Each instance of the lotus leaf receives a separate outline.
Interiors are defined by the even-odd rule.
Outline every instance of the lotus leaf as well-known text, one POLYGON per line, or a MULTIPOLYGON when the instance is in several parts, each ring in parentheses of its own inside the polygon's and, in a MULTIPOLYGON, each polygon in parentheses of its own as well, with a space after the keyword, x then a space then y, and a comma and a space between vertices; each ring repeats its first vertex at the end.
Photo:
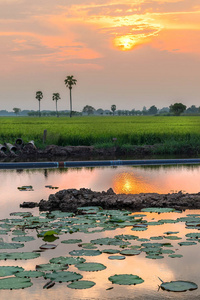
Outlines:
POLYGON ((6 278, 0 279, 0 289, 21 289, 32 286, 32 281, 31 283, 30 279, 26 278, 8 277, 10 278, 6 278))
POLYGON ((116 235, 115 238, 119 239, 130 240, 134 240, 138 238, 138 236, 132 235, 126 235, 120 234, 122 235, 116 235))
POLYGON ((183 242, 177 243, 181 246, 185 246, 196 245, 197 243, 193 241, 189 242, 183 242))
POLYGON ((18 235, 16 236, 22 235, 23 236, 27 234, 24 230, 13 230, 12 233, 14 235, 18 235))
POLYGON ((147 227, 134 227, 130 230, 137 231, 143 231, 147 230, 147 227))
POLYGON ((24 247, 24 244, 18 243, 10 243, 0 242, 0 249, 16 249, 24 247))
POLYGON ((196 284, 192 282, 186 281, 173 281, 169 282, 164 282, 161 284, 161 288, 164 290, 178 292, 184 292, 188 290, 194 290, 198 288, 197 284, 196 284))
POLYGON ((144 282, 144 280, 138 276, 137 275, 127 274, 122 274, 118 275, 110 276, 108 279, 113 283, 121 285, 134 285, 139 284, 144 282))
POLYGON ((104 264, 99 263, 87 262, 89 263, 85 263, 77 264, 76 267, 81 271, 89 271, 87 272, 100 271, 106 269, 106 266, 102 265, 104 264))
POLYGON ((112 238, 106 237, 108 238, 102 238, 94 240, 91 240, 91 243, 95 244, 104 245, 129 245, 131 244, 127 241, 124 241, 120 239, 116 238, 112 238))
POLYGON ((183 257, 183 255, 177 254, 172 254, 168 255, 169 257, 174 258, 179 258, 183 257))
POLYGON ((101 251, 104 253, 111 254, 115 254, 119 253, 119 250, 115 249, 106 249, 101 251))
POLYGON ((150 237, 151 240, 162 240, 164 238, 161 236, 153 236, 155 237, 150 237))
POLYGON ((28 217, 32 216, 32 213, 30 212, 14 212, 10 213, 10 216, 15 216, 28 217))
POLYGON ((12 241, 17 242, 27 242, 35 240, 36 239, 32 236, 19 236, 21 237, 16 237, 12 238, 12 241))
POLYGON ((39 271, 37 270, 46 271, 53 271, 62 270, 66 270, 68 269, 68 265, 66 264, 50 263, 46 263, 48 264, 44 264, 36 265, 36 270, 39 271))
POLYGON ((40 248, 41 249, 47 250, 50 249, 54 249, 58 246, 54 244, 43 244, 45 245, 41 245, 40 248))
POLYGON ((67 257, 59 256, 61 257, 52 258, 50 261, 50 263, 61 264, 75 265, 80 263, 84 263, 86 260, 84 258, 80 257, 67 257))
POLYGON ((172 231, 168 231, 163 233, 169 235, 174 234, 178 234, 179 232, 178 231, 174 232, 172 231))
POLYGON ((61 271, 59 272, 55 272, 46 274, 45 277, 47 279, 54 280, 52 281, 59 282, 65 282, 78 280, 83 278, 84 277, 80 274, 74 272, 66 271, 61 271))
POLYGON ((69 240, 65 240, 61 241, 61 243, 68 244, 82 243, 81 242, 83 241, 80 239, 67 239, 69 240))
POLYGON ((21 267, 9 266, 0 266, 0 277, 8 276, 12 275, 16 273, 25 270, 21 267))
POLYGON ((16 259, 23 260, 32 259, 36 258, 40 256, 40 254, 35 252, 15 252, 11 253, 0 253, 0 260, 7 260, 5 259, 14 260, 18 260, 16 259))
POLYGON ((19 272, 15 274, 16 277, 25 278, 35 278, 40 277, 45 275, 45 274, 44 272, 36 271, 21 271, 23 272, 19 272))
POLYGON ((96 245, 95 247, 94 244, 90 243, 83 243, 79 245, 84 249, 97 249, 96 245))
POLYGON ((200 233, 189 233, 184 236, 188 237, 197 239, 200 238, 200 233))
POLYGON ((108 259, 113 260, 123 260, 127 257, 120 255, 112 255, 114 256, 109 256, 108 259))
POLYGON ((164 236, 164 238, 171 240, 178 240, 182 239, 182 238, 175 236, 170 235, 168 236, 164 236))
POLYGON ((74 256, 96 256, 101 254, 102 252, 98 250, 87 250, 81 249, 83 250, 74 250, 68 253, 71 255, 74 256))
POLYGON ((120 253, 120 254, 128 256, 138 255, 142 252, 141 251, 132 249, 125 249, 127 250, 122 250, 120 253))
POLYGON ((152 254, 148 254, 150 255, 145 256, 146 258, 153 259, 161 259, 165 257, 161 255, 152 254))
POLYGON ((87 289, 93 287, 96 283, 92 281, 82 280, 77 281, 73 282, 66 286, 73 289, 87 289))

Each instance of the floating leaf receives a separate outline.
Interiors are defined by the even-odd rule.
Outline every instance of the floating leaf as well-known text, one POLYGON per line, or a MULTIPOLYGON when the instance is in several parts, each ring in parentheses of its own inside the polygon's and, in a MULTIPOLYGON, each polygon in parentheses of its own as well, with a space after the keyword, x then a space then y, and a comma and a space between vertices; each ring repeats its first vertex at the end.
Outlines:
POLYGON ((24 247, 24 244, 18 243, 8 243, 0 242, 0 249, 16 249, 24 247))
POLYGON ((93 287, 96 283, 92 281, 82 280, 77 281, 73 282, 66 286, 73 289, 87 289, 93 287))
POLYGON ((41 249, 47 250, 50 249, 54 249, 58 246, 54 244, 43 244, 45 245, 41 245, 40 248, 41 249))
POLYGON ((152 254, 148 254, 150 255, 145 256, 146 258, 151 259, 161 259, 165 257, 161 255, 152 254))
POLYGON ((40 271, 34 271, 30 270, 32 271, 25 271, 19 272, 15 274, 16 277, 25 278, 35 278, 40 277, 45 275, 45 273, 40 271))
POLYGON ((170 240, 178 240, 182 239, 182 238, 175 236, 170 235, 168 236, 163 237, 170 240))
POLYGON ((183 255, 177 254, 172 254, 168 255, 169 257, 174 258, 179 258, 183 257, 183 255))
POLYGON ((123 285, 134 285, 139 284, 144 282, 144 280, 143 279, 136 275, 128 274, 122 274, 118 275, 110 276, 108 279, 113 283, 123 285))
POLYGON ((126 250, 122 250, 120 253, 120 254, 128 256, 138 255, 142 252, 141 251, 132 249, 124 249, 126 250))
POLYGON ((115 249, 106 249, 101 251, 104 253, 111 254, 113 254, 119 253, 119 250, 115 249))
POLYGON ((102 252, 98 250, 89 250, 83 249, 81 250, 74 250, 68 253, 71 255, 74 256, 96 256, 101 254, 102 252))
POLYGON ((12 241, 19 242, 28 242, 36 239, 32 236, 19 236, 21 237, 16 237, 12 238, 12 241))
POLYGON ((192 241, 190 242, 183 242, 177 243, 181 246, 185 246, 196 245, 197 243, 192 241))
POLYGON ((162 213, 172 212, 176 210, 173 208, 165 208, 155 207, 151 207, 149 208, 145 208, 141 209, 141 211, 146 212, 150 212, 153 213, 151 212, 162 213))
POLYGON ((95 240, 91 240, 91 243, 95 244, 104 245, 129 245, 131 244, 127 241, 123 241, 122 239, 116 238, 111 238, 108 237, 104 238, 100 238, 95 240))
POLYGON ((32 286, 32 281, 31 283, 30 279, 25 278, 9 277, 11 278, 6 278, 0 279, 0 289, 21 289, 26 288, 32 286))
POLYGON ((61 264, 75 265, 80 263, 84 263, 86 260, 84 258, 80 257, 67 257, 59 256, 61 257, 52 258, 50 261, 50 263, 61 264))
POLYGON ((184 292, 188 290, 194 290, 198 288, 197 284, 196 284, 192 282, 186 281, 173 281, 169 282, 164 282, 161 284, 161 288, 164 290, 178 292, 184 292))
POLYGON ((16 259, 23 260, 32 259, 36 258, 40 256, 40 253, 32 252, 15 252, 11 253, 0 253, 0 260, 7 260, 5 259, 14 260, 18 260, 16 259))
POLYGON ((108 259, 113 260, 123 260, 127 257, 120 255, 112 255, 114 256, 109 256, 108 259))
POLYGON ((81 271, 89 271, 87 272, 100 271, 106 269, 106 266, 102 265, 104 264, 99 263, 87 262, 89 263, 85 263, 77 264, 76 267, 81 271))
POLYGON ((48 289, 54 286, 55 284, 55 282, 51 280, 47 282, 43 287, 43 289, 48 289))
POLYGON ((196 232, 192 233, 189 233, 185 235, 186 237, 193 238, 197 239, 200 238, 200 233, 194 233, 196 232))
POLYGON ((74 272, 66 271, 62 271, 58 272, 55 272, 46 274, 45 277, 46 278, 50 279, 56 282, 65 282, 78 280, 83 278, 84 277, 80 274, 74 272))
POLYGON ((61 241, 61 243, 68 244, 80 243, 83 241, 80 239, 67 239, 69 240, 65 240, 61 241))
POLYGON ((62 270, 66 270, 68 269, 68 265, 66 264, 50 263, 46 263, 48 264, 44 264, 36 265, 36 270, 39 271, 37 270, 46 271, 53 271, 62 270))
POLYGON ((8 276, 12 275, 16 273, 25 270, 21 267, 9 266, 0 266, 0 277, 8 276))

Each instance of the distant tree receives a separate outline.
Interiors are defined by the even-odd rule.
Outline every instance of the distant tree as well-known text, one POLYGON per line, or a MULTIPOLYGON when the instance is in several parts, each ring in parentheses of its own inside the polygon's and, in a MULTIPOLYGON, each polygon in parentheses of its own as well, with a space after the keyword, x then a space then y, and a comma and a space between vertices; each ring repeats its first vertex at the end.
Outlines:
POLYGON ((104 111, 104 110, 100 108, 96 110, 97 113, 101 115, 103 115, 104 111))
POLYGON ((60 98, 61 100, 60 95, 59 93, 53 93, 52 100, 54 101, 55 99, 56 105, 56 114, 58 118, 57 102, 60 98))
POLYGON ((36 99, 38 100, 39 104, 39 118, 41 116, 40 109, 40 102, 43 97, 43 93, 41 91, 37 91, 36 94, 36 99))
POLYGON ((148 114, 151 115, 156 115, 158 111, 157 107, 154 105, 152 106, 148 109, 148 114))
POLYGON ((146 106, 144 106, 142 112, 143 115, 147 115, 147 110, 146 106))
POLYGON ((73 78, 73 75, 69 76, 67 76, 64 82, 65 82, 66 87, 68 87, 70 91, 70 117, 72 117, 72 92, 71 94, 72 86, 75 85, 76 85, 77 80, 73 78))
POLYGON ((16 115, 17 116, 21 111, 21 109, 19 108, 13 108, 13 110, 16 115))
POLYGON ((85 113, 89 114, 87 115, 94 114, 95 108, 91 106, 87 105, 83 108, 82 112, 85 113))
POLYGON ((111 109, 113 113, 113 116, 116 110, 116 105, 111 105, 111 109))
POLYGON ((198 113, 199 110, 198 107, 197 107, 194 105, 190 106, 192 107, 187 108, 186 113, 190 113, 188 114, 193 113, 198 113))
POLYGON ((170 105, 170 112, 177 116, 178 116, 186 110, 186 106, 184 104, 180 103, 176 103, 172 105, 170 105))

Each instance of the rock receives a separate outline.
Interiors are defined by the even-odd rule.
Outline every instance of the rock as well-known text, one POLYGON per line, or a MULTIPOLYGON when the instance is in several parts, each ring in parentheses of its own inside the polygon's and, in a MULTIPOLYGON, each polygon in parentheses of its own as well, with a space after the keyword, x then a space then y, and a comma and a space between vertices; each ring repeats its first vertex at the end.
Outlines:
POLYGON ((27 208, 33 208, 39 206, 38 203, 34 202, 22 202, 24 203, 20 204, 20 207, 27 208))

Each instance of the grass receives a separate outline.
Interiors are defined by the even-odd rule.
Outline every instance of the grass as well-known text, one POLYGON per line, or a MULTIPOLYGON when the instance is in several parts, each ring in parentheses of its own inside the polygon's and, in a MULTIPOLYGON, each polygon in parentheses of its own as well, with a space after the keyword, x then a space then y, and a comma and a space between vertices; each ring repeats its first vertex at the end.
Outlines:
POLYGON ((73 145, 93 145, 97 147, 109 147, 113 145, 129 148, 133 145, 158 145, 157 150, 160 153, 168 153, 183 152, 183 150, 194 149, 200 152, 200 116, 164 117, 142 116, 100 117, 62 117, 58 118, 52 117, 0 117, 0 143, 3 144, 5 142, 14 143, 17 138, 22 138, 25 143, 33 139, 37 147, 44 147, 42 140, 43 138, 43 131, 47 129, 47 139, 46 144, 55 144, 60 146, 73 145))

